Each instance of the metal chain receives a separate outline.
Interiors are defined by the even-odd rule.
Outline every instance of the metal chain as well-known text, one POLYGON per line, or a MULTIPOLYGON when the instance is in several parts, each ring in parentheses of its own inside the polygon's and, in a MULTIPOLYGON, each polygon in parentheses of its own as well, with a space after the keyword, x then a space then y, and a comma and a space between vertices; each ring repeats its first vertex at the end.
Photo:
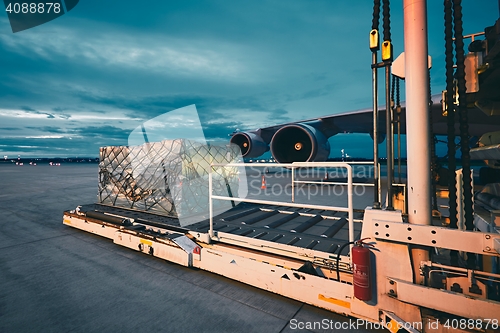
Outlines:
POLYGON ((436 211, 438 210, 437 196, 436 189, 436 184, 438 177, 438 164, 436 152, 436 142, 433 130, 433 125, 432 127, 433 122, 432 105, 433 105, 431 87, 431 72, 429 68, 428 73, 428 81, 429 93, 428 97, 429 115, 429 124, 430 122, 429 131, 429 137, 431 145, 430 147, 431 151, 430 150, 431 156, 431 175, 432 179, 431 183, 432 199, 432 209, 436 211))
POLYGON ((402 183, 401 170, 401 116, 400 94, 400 83, 401 79, 399 77, 395 77, 396 79, 396 85, 395 89, 396 93, 396 102, 395 107, 397 118, 397 122, 396 120, 398 132, 398 179, 399 183, 402 183))
POLYGON ((454 88, 453 80, 454 72, 453 68, 454 64, 453 57, 453 17, 451 0, 444 0, 445 44, 446 82, 446 97, 447 119, 447 137, 448 159, 448 170, 449 212, 450 228, 457 228, 457 212, 455 171, 456 167, 455 150, 455 135, 454 102, 453 104, 454 96, 453 92, 454 88))
POLYGON ((458 81, 459 111, 461 149, 463 177, 464 205, 466 229, 472 231, 474 227, 473 220, 472 189, 472 184, 470 164, 468 123, 468 119, 466 97, 465 64, 464 44, 463 39, 462 14, 461 0, 454 0, 454 15, 455 45, 457 64, 456 76, 458 81))
POLYGON ((373 16, 372 23, 372 30, 378 30, 380 17, 380 0, 374 0, 373 16))
POLYGON ((384 36, 383 40, 386 41, 391 41, 390 21, 390 11, 389 0, 383 0, 383 32, 384 36))

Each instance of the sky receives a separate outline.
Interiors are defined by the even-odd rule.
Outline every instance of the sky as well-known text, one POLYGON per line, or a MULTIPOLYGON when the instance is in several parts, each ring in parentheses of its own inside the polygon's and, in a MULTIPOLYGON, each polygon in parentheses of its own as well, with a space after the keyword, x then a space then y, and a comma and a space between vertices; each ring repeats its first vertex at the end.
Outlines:
MULTIPOLYGON (((195 104, 206 139, 227 141, 235 129, 245 130, 371 107, 371 54, 368 43, 373 7, 373 1, 294 0, 224 1, 178 1, 82 0, 74 9, 59 18, 28 30, 12 33, 6 13, 0 16, 0 154, 10 157, 97 157, 101 146, 126 145, 129 134, 144 122, 176 109, 195 104)), ((443 1, 428 0, 429 53, 433 57, 432 92, 437 94, 445 87, 443 1)), ((499 15, 498 0, 464 0, 464 34, 474 33, 494 24, 499 15)), ((367 134, 341 134, 330 139, 332 150, 330 156, 340 157, 342 147, 351 156, 372 157, 371 140, 367 134)), ((391 1, 392 38, 395 56, 403 51, 403 36, 402 1, 391 1)))

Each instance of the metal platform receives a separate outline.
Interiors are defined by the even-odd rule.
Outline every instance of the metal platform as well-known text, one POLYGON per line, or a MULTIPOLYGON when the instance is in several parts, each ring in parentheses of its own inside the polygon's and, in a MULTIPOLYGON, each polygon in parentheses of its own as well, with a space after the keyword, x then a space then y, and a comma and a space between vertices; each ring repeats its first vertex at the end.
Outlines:
MULTIPOLYGON (((214 217, 214 230, 225 233, 308 249, 333 254, 344 244, 349 241, 347 213, 343 212, 276 206, 241 203, 232 209, 220 215, 214 217)), ((183 228, 179 223, 178 219, 154 214, 98 204, 81 205, 80 212, 87 214, 95 212, 132 219, 136 222, 154 227, 162 228, 163 227, 182 232, 194 232, 207 233, 209 229, 209 219, 205 220, 183 228)), ((363 212, 354 212, 355 223, 354 228, 355 239, 359 239, 361 232, 363 212)), ((340 255, 347 255, 350 249, 346 248, 340 255)))

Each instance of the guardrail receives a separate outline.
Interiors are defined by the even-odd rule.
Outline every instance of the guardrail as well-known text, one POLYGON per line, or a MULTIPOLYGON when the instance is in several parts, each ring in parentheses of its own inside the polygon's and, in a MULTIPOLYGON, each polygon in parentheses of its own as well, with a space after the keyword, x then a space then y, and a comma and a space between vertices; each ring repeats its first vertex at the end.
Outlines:
POLYGON ((334 167, 347 169, 347 207, 343 206, 330 206, 306 204, 302 204, 290 202, 274 201, 254 199, 240 198, 227 196, 213 195, 213 189, 212 174, 215 167, 246 167, 250 164, 242 163, 218 164, 211 164, 209 175, 209 208, 210 224, 209 235, 212 240, 214 238, 213 219, 213 200, 223 200, 237 202, 242 202, 272 205, 281 205, 287 207, 292 207, 333 211, 342 211, 348 213, 349 242, 354 242, 354 219, 353 196, 352 167, 349 163, 341 162, 295 162, 290 164, 270 163, 264 163, 252 164, 252 167, 283 167, 292 169, 292 176, 295 168, 314 168, 323 167, 332 168, 334 167))
MULTIPOLYGON (((321 181, 295 180, 295 169, 297 168, 292 168, 292 202, 296 201, 295 200, 295 184, 307 184, 330 185, 339 185, 344 186, 348 184, 345 182, 321 181)), ((337 163, 346 163, 352 166, 363 165, 373 166, 373 162, 334 162, 337 163)), ((380 166, 380 162, 378 165, 378 187, 379 191, 378 195, 380 203, 381 199, 381 187, 380 166)), ((351 183, 355 186, 374 186, 374 183, 351 183)), ((335 166, 329 168, 336 168, 335 166)))

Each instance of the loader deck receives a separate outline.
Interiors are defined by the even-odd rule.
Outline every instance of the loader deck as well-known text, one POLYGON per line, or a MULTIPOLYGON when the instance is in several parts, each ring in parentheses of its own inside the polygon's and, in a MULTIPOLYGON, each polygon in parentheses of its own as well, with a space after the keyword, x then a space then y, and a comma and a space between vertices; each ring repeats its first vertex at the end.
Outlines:
MULTIPOLYGON (((214 230, 225 233, 245 237, 312 250, 333 254, 344 244, 348 242, 348 228, 347 213, 314 209, 306 209, 287 207, 241 203, 232 209, 224 213, 214 217, 214 230)), ((209 229, 209 219, 204 220, 186 227, 181 226, 178 219, 145 212, 98 204, 81 205, 80 212, 84 213, 95 212, 132 219, 136 222, 153 227, 166 228, 182 232, 192 232, 207 233, 209 229)), ((358 240, 361 233, 362 223, 355 223, 355 236, 358 240)), ((355 212, 355 222, 362 222, 363 212, 355 212)), ((342 255, 347 255, 349 249, 342 250, 342 255)))

